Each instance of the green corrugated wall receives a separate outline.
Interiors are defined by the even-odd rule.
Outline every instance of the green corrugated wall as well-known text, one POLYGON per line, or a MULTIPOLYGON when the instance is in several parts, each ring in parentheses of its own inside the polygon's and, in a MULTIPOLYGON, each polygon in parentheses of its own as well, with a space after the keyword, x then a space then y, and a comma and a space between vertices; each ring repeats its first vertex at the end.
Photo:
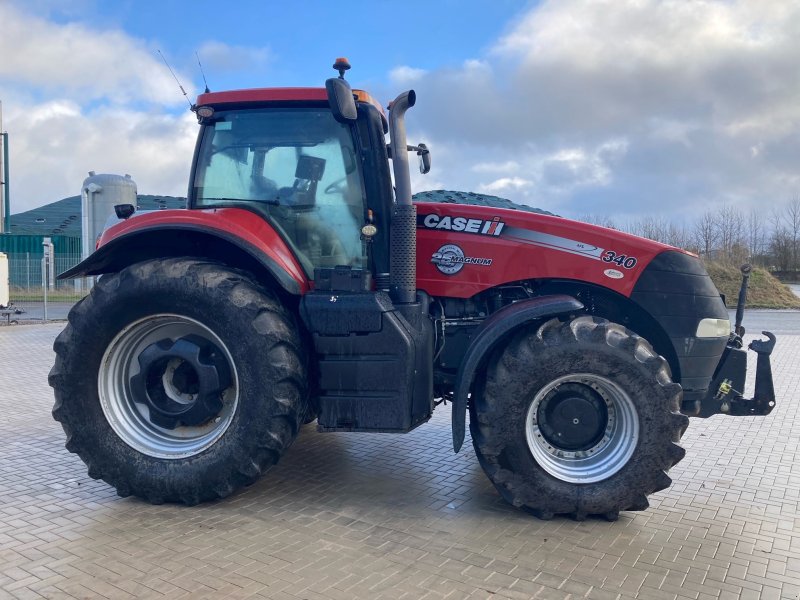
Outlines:
MULTIPOLYGON (((11 258, 24 257, 27 253, 32 257, 41 258, 43 254, 43 250, 42 243, 45 236, 4 234, 6 235, 0 235, 0 252, 6 253, 11 258)), ((81 239, 77 237, 61 236, 50 236, 53 243, 56 255, 71 255, 80 256, 81 252, 81 239)))
MULTIPOLYGON (((43 248, 42 243, 45 236, 31 235, 0 234, 0 252, 7 254, 9 261, 9 282, 11 286, 28 287, 41 286, 41 260, 43 256, 43 248)), ((81 239, 77 237, 63 236, 49 236, 54 245, 56 273, 60 273, 80 262, 81 250, 81 239)), ((64 284, 60 281, 58 287, 64 284)))

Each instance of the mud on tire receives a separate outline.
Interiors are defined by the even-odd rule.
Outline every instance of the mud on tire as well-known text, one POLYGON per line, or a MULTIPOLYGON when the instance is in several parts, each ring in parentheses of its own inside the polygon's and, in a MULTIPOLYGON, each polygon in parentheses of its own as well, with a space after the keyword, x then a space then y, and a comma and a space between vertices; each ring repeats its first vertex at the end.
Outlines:
POLYGON ((54 418, 62 424, 67 437, 66 447, 85 461, 90 476, 110 483, 121 496, 135 495, 152 503, 173 502, 193 504, 226 496, 236 489, 253 482, 281 456, 295 438, 306 413, 307 402, 305 350, 294 319, 273 293, 252 281, 246 274, 212 262, 185 258, 142 262, 100 279, 90 295, 72 309, 67 326, 54 342, 56 361, 48 379, 55 392, 54 418), (150 362, 151 371, 137 383, 149 392, 135 392, 138 372, 144 373, 146 352, 174 353, 176 338, 204 361, 197 366, 208 371, 207 362, 217 366, 209 372, 216 383, 203 406, 196 407, 199 376, 179 359, 168 356, 150 362), (163 415, 141 399, 143 395, 187 415, 175 417, 167 410, 163 415))
POLYGON ((490 358, 485 378, 473 392, 470 409, 470 431, 480 464, 501 495, 514 506, 527 508, 542 519, 565 513, 579 520, 596 513, 614 521, 622 510, 646 510, 649 495, 672 484, 666 471, 684 457, 685 451, 678 443, 689 422, 687 417, 679 413, 681 386, 672 382, 666 361, 655 353, 648 342, 623 327, 602 319, 586 316, 564 323, 554 318, 540 327, 522 330, 490 358))

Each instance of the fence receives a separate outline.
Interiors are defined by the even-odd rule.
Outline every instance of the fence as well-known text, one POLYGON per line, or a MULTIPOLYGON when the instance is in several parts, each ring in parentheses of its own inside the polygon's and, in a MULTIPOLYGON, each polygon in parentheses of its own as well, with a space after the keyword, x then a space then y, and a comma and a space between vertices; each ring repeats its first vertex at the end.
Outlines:
POLYGON ((46 273, 43 254, 20 253, 9 255, 9 292, 10 306, 9 310, 0 311, 0 326, 14 322, 60 320, 65 319, 72 306, 87 294, 90 288, 90 279, 80 279, 60 281, 55 277, 80 262, 80 254, 57 254, 53 257, 52 266, 46 273))

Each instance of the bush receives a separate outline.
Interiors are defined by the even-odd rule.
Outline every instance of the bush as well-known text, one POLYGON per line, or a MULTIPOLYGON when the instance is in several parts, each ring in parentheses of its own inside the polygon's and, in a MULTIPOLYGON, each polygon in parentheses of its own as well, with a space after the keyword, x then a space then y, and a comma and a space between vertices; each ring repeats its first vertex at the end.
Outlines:
MULTIPOLYGON (((751 308, 762 308, 781 309, 800 308, 800 297, 796 296, 788 287, 764 269, 755 267, 752 272, 749 283, 746 307, 751 308)), ((721 263, 708 261, 705 266, 714 283, 721 293, 725 295, 727 306, 731 308, 736 308, 742 277, 739 267, 721 263)))

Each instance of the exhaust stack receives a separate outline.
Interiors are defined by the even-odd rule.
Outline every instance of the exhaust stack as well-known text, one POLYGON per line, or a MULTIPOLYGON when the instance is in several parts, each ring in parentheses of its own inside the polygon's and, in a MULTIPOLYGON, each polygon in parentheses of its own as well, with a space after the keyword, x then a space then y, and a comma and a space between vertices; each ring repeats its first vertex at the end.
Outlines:
POLYGON ((389 106, 389 124, 391 139, 390 144, 395 186, 395 201, 392 218, 390 245, 390 293, 395 303, 402 304, 416 303, 416 208, 412 202, 406 131, 404 119, 405 112, 415 104, 416 94, 412 89, 399 95, 389 106))

